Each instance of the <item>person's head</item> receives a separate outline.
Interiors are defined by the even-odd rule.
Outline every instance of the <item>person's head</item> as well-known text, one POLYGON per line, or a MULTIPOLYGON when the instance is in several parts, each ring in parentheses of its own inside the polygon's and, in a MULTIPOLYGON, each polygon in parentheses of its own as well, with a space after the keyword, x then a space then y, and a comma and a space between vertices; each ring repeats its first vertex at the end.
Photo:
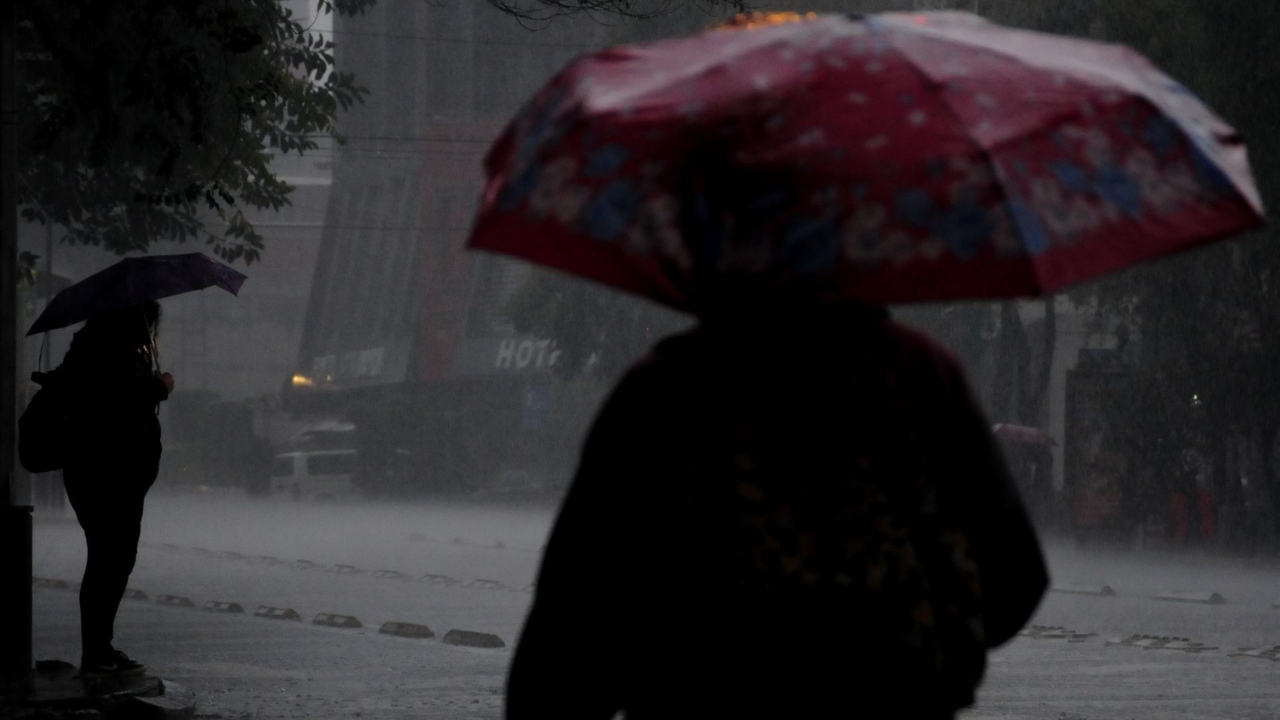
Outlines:
POLYGON ((732 150, 712 144, 700 150, 682 181, 679 223, 689 249, 690 279, 686 292, 691 310, 700 318, 759 317, 762 312, 789 314, 861 304, 845 288, 847 278, 837 275, 840 240, 834 217, 799 217, 792 210, 813 193, 793 168, 772 167, 742 168, 731 158, 732 150))
POLYGON ((149 301, 139 304, 98 314, 89 319, 81 332, 97 341, 111 344, 118 343, 136 347, 149 344, 157 334, 161 316, 161 309, 159 303, 154 301, 149 301))
POLYGON ((147 301, 141 305, 141 310, 149 333, 153 338, 158 335, 162 312, 160 304, 155 301, 147 301))

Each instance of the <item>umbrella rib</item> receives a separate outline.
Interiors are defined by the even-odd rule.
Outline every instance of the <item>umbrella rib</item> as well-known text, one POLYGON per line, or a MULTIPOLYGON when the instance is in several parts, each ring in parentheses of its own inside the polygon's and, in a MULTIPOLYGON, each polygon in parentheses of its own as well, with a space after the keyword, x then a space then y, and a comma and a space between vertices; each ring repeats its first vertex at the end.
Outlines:
MULTIPOLYGON (((932 77, 915 63, 908 53, 894 43, 892 36, 885 32, 885 41, 904 61, 925 85, 932 88, 956 126, 961 129, 961 134, 969 141, 988 168, 1000 195, 999 205, 1012 216, 1009 206, 1009 196, 1003 178, 1003 174, 994 161, 994 147, 998 147, 1007 142, 1011 142, 1013 138, 1006 139, 989 148, 970 134, 963 119, 953 106, 942 82, 932 77)), ((1026 265, 1030 271, 1038 291, 1043 291, 1044 285, 1037 266, 1027 252, 1018 254, 1018 260, 1026 265)), ((1021 242, 1022 238, 1020 230, 1011 222, 1011 226, 1021 242)))
MULTIPOLYGON (((603 108, 613 108, 620 102, 632 104, 678 81, 685 82, 704 75, 708 72, 730 66, 743 57, 785 41, 786 37, 777 37, 767 32, 758 31, 725 36, 737 41, 728 47, 729 53, 714 55, 708 54, 705 59, 685 66, 664 76, 657 74, 652 75, 643 82, 615 90, 611 95, 606 89, 592 101, 584 100, 581 105, 585 114, 604 112, 603 108)), ((630 59, 642 58, 648 48, 627 48, 630 59)), ((605 50, 589 56, 591 61, 598 61, 602 56, 616 50, 605 50)), ((693 42, 704 37, 699 34, 685 40, 693 42)))
MULTIPOLYGON (((903 31, 926 36, 933 40, 964 46, 970 50, 1000 57, 1039 71, 1068 73, 1075 77, 1085 76, 1103 86, 1119 87, 1136 94, 1146 94, 1144 84, 1119 81, 1129 78, 1125 75, 1110 74, 1089 64, 1077 62, 1058 64, 1036 62, 1034 58, 994 45, 965 33, 951 33, 946 30, 917 25, 903 26, 893 20, 883 21, 903 31)), ((1125 45, 1075 38, 1073 42, 1089 43, 1134 58, 1143 59, 1125 45)), ((1036 36, 1037 42, 1055 42, 1061 38, 1053 34, 1024 29, 1017 32, 1036 36)))

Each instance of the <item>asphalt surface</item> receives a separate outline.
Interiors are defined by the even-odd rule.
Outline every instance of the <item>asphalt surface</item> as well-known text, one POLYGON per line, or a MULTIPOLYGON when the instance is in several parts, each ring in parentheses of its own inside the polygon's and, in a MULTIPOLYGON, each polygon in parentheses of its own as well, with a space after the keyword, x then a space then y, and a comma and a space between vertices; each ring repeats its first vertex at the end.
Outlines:
MULTIPOLYGON (((500 718, 502 678, 529 602, 540 549, 552 516, 551 508, 460 505, 396 505, 302 506, 205 495, 157 495, 149 500, 142 546, 131 586, 147 593, 147 600, 126 600, 117 625, 117 645, 196 693, 202 718, 500 718), (451 628, 493 633, 508 644, 500 649, 457 647, 440 641, 451 628), (437 635, 430 639, 391 638, 376 631, 386 621, 427 624, 437 635), (362 629, 335 629, 309 624, 319 612, 359 617, 362 629), (302 621, 269 620, 252 616, 258 606, 294 608, 302 621), (238 602, 247 612, 223 615, 200 609, 208 601, 238 602), (191 599, 195 608, 165 607, 155 602, 162 593, 191 599)), ((1082 720, 1158 718, 1280 718, 1280 662, 1259 653, 1239 655, 1241 647, 1270 648, 1280 644, 1280 568, 1273 563, 1188 555, 1086 553, 1050 543, 1051 566, 1060 585, 1111 586, 1114 597, 1051 593, 1033 623, 1069 628, 1071 632, 1035 630, 996 652, 978 705, 965 717, 1082 720), (1166 591, 1221 594, 1225 604, 1161 602, 1154 597, 1166 591), (1188 639, 1184 641, 1137 639, 1135 635, 1188 639)), ((37 658, 77 659, 76 595, 72 590, 36 588, 35 646, 37 658)), ((83 540, 73 519, 43 516, 36 523, 35 575, 75 584, 83 566, 83 540)))

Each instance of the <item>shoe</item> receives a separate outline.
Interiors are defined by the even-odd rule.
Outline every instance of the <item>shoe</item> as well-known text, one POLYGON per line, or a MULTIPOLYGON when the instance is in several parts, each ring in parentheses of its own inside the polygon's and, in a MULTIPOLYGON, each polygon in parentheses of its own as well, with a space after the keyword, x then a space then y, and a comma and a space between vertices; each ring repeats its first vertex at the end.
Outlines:
POLYGON ((93 660, 82 657, 81 676, 98 677, 122 677, 142 675, 146 670, 146 666, 131 659, 121 651, 113 650, 106 657, 93 660))

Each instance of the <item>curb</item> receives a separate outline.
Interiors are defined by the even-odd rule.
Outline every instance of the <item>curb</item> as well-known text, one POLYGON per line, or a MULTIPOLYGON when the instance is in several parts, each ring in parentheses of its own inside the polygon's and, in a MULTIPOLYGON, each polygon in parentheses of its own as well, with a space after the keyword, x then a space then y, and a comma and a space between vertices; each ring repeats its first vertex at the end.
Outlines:
POLYGON ((65 580, 36 577, 32 577, 32 586, 47 589, 52 589, 67 590, 71 589, 68 583, 65 580))
POLYGON ((104 714, 107 719, 119 718, 133 720, 189 720, 195 717, 196 706, 195 695, 184 687, 178 684, 161 680, 161 695, 151 697, 131 697, 107 710, 104 714))
POLYGON ((485 648, 500 648, 505 647, 505 643, 495 634, 454 629, 447 632, 442 639, 443 643, 452 645, 485 648))
POLYGON ((188 597, 164 594, 156 597, 156 604, 173 607, 194 607, 194 602, 188 597))
POLYGON ((1107 585, 1095 586, 1084 586, 1072 585, 1070 586, 1055 586, 1051 588, 1052 591, 1065 594, 1086 595, 1104 597, 1113 597, 1117 594, 1114 589, 1107 585))
POLYGON ((402 622, 389 621, 383 624, 380 628, 378 632, 382 634, 408 638, 423 639, 431 638, 435 637, 435 633, 426 625, 402 622))
POLYGON ((204 610, 209 612, 243 614, 244 610, 243 606, 235 602, 223 602, 210 600, 204 604, 204 610))
POLYGON ((1050 626, 1032 625, 1019 632, 1018 636, 1044 640, 1066 640, 1070 643, 1081 643, 1094 636, 1094 633, 1084 633, 1057 626, 1050 626))
POLYGON ((254 613, 255 617, 267 619, 301 621, 301 616, 297 611, 291 608, 284 608, 265 606, 259 606, 254 613))
POLYGON ((1274 661, 1280 661, 1280 644, 1270 648, 1240 648, 1238 652, 1229 653, 1229 657, 1252 657, 1274 661))
POLYGON ((1183 638, 1164 636, 1138 635, 1132 635, 1126 638, 1108 639, 1105 645, 1112 646, 1121 646, 1138 647, 1144 650, 1167 650, 1180 651, 1193 654, 1204 652, 1216 651, 1220 648, 1213 646, 1207 646, 1201 643, 1191 641, 1187 638, 1183 638))
POLYGON ((364 626, 357 618, 353 616, 329 613, 320 613, 313 619, 312 624, 322 626, 347 629, 358 629, 364 626))
POLYGON ((64 661, 44 660, 36 662, 29 688, 22 698, 11 698, 16 704, 0 699, 0 716, 52 720, 68 720, 75 718, 113 720, 191 720, 195 715, 196 704, 194 694, 182 686, 151 675, 97 679, 89 681, 81 679, 75 666, 64 661))
POLYGON ((466 582, 462 583, 462 587, 473 588, 498 589, 504 588, 503 584, 494 580, 476 578, 466 582))
POLYGON ((444 575, 432 574, 428 573, 423 575, 418 578, 418 581, 423 582, 428 582, 435 584, 453 585, 459 582, 455 579, 444 575))
POLYGON ((1227 600, 1220 594, 1215 592, 1205 592, 1201 593, 1191 592, 1163 592, 1155 596, 1155 599, 1164 601, 1219 605, 1226 604, 1227 600))
MULTIPOLYGON (((218 551, 201 547, 184 548, 170 543, 140 543, 139 547, 144 547, 175 552, 189 552, 196 555, 221 558, 271 566, 285 566, 300 570, 316 570, 343 575, 368 575, 380 579, 426 582, 448 586, 456 586, 527 593, 535 589, 535 584, 519 587, 511 586, 496 580, 481 578, 465 579, 431 573, 417 576, 398 570, 382 569, 372 571, 346 564, 325 565, 309 560, 301 559, 286 561, 274 556, 245 554, 237 551, 218 551)), ((497 541, 492 545, 468 542, 455 537, 451 544, 497 549, 507 549, 504 541, 497 541)), ((64 581, 38 579, 51 584, 41 586, 62 589, 64 581)), ((411 539, 445 543, 434 540, 416 532, 411 539)), ((67 588, 74 590, 79 588, 74 585, 67 588)))

